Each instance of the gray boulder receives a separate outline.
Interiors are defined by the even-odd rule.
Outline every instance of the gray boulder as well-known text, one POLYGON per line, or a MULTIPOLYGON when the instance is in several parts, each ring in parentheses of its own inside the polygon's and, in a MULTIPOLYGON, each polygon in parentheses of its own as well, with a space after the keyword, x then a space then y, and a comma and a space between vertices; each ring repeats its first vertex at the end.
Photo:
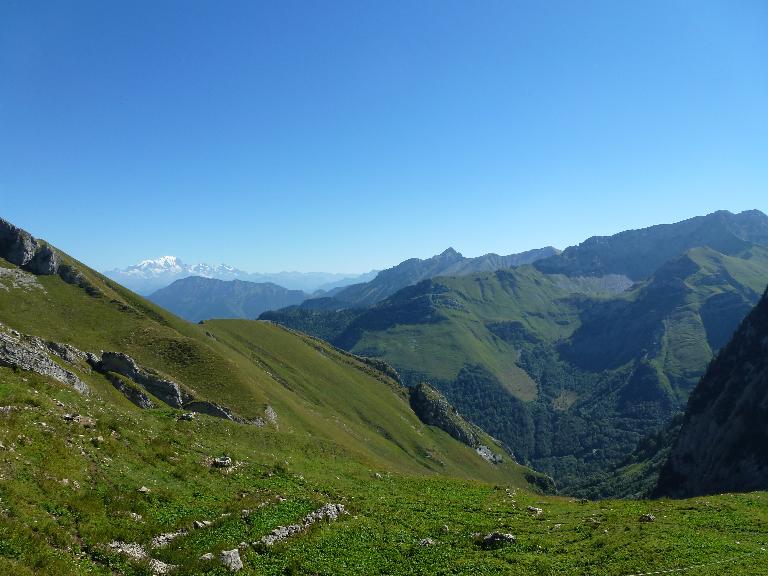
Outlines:
POLYGON ((236 547, 235 549, 226 551, 222 551, 220 555, 220 562, 227 568, 232 572, 236 572, 244 568, 244 566, 239 554, 239 551, 236 547))
POLYGON ((508 533, 492 532, 483 537, 480 544, 483 549, 496 549, 511 544, 515 543, 516 539, 514 535, 508 533))

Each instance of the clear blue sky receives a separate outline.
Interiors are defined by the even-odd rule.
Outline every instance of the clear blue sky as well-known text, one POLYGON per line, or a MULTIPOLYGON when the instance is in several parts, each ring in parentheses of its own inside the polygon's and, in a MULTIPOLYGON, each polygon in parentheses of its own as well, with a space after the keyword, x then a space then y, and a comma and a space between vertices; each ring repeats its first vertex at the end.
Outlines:
POLYGON ((426 257, 452 246, 470 256, 487 252, 510 253, 549 244, 564 247, 589 237, 720 210, 768 209, 768 1, 682 1, 365 1, 69 1, 1 0, 0 5, 0 214, 100 270, 170 253, 189 261, 227 262, 251 271, 312 270, 354 272, 389 266, 411 256, 426 257))

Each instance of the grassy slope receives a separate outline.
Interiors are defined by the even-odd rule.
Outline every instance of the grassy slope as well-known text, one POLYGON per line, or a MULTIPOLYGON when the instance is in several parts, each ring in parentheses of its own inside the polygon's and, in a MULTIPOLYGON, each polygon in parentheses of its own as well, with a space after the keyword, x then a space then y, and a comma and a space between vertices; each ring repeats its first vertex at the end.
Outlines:
POLYGON ((662 268, 652 279, 621 295, 590 294, 578 296, 568 293, 557 276, 548 276, 531 267, 459 278, 438 278, 392 298, 354 320, 338 342, 361 354, 383 357, 410 378, 446 383, 446 392, 460 410, 560 481, 570 487, 586 474, 593 474, 619 463, 641 438, 659 427, 682 406, 716 348, 731 335, 722 326, 734 326, 756 300, 768 279, 768 249, 754 246, 731 257, 706 248, 697 248, 662 268), (487 421, 487 408, 463 404, 460 375, 463 366, 481 364, 507 392, 527 403, 535 400, 551 416, 544 430, 504 430, 504 423, 487 421), (409 322, 407 309, 430 297, 432 313, 409 322), (524 433, 539 439, 551 434, 554 444, 543 449, 520 445, 524 433), (492 328, 493 323, 514 323, 520 330, 514 338, 499 337, 492 328), (584 454, 569 454, 557 437, 576 437, 584 454), (557 358, 565 362, 556 374, 550 369, 557 358), (536 344, 525 343, 519 332, 525 332, 536 344), (601 421, 602 433, 590 425, 601 421), (549 368, 548 385, 542 384, 549 368))
MULTIPOLYGON (((158 533, 189 526, 194 519, 215 520, 210 528, 195 531, 152 556, 180 565, 179 574, 226 574, 222 567, 196 560, 200 554, 233 548, 240 541, 254 541, 275 527, 296 521, 325 501, 343 502, 352 512, 336 524, 321 526, 265 551, 244 550, 245 574, 465 574, 620 575, 730 560, 725 566, 737 574, 768 574, 764 549, 768 520, 768 494, 728 495, 682 501, 608 501, 582 504, 565 498, 544 497, 503 485, 391 472, 381 468, 381 480, 334 443, 201 417, 191 422, 178 422, 170 410, 139 411, 97 399, 89 401, 69 390, 37 376, 1 368, 0 404, 21 407, 9 416, 1 416, 0 441, 5 447, 0 458, 0 573, 19 575, 114 574, 148 574, 146 567, 109 552, 100 545, 114 538, 144 543, 158 533), (486 552, 473 543, 473 532, 512 531, 518 542, 505 549, 486 552), (228 452, 240 466, 230 475, 202 465, 206 456, 228 452), (86 429, 60 418, 65 411, 89 414, 97 419, 96 429, 86 429), (658 520, 640 524, 639 515, 651 512, 658 520), (418 541, 429 536, 437 544, 421 548, 418 541), (525 509, 530 505, 544 509, 538 518, 525 509), (142 514, 142 522, 132 521, 127 512, 142 514), (150 494, 138 493, 138 486, 150 487, 150 494), (253 511, 247 519, 241 517, 242 508, 253 511)), ((717 574, 725 565, 719 563, 694 571, 698 574, 717 574)))
MULTIPOLYGON (((432 470, 494 480, 522 477, 518 467, 491 468, 469 448, 457 444, 444 433, 420 424, 397 385, 346 354, 340 354, 326 344, 295 335, 273 324, 245 321, 219 321, 197 326, 186 322, 78 264, 104 296, 96 298, 54 276, 36 278, 45 289, 0 291, 0 321, 15 329, 44 338, 68 343, 84 350, 117 350, 127 352, 140 363, 176 379, 201 397, 226 405, 247 418, 262 416, 267 405, 271 405, 280 416, 282 432, 318 436, 372 461, 406 470, 424 472, 432 470), (426 453, 437 454, 447 465, 439 466, 426 453)), ((112 388, 100 379, 96 383, 97 393, 115 397, 112 388)))
POLYGON ((761 551, 766 527, 765 493, 687 501, 579 503, 522 490, 521 467, 491 467, 441 432, 418 423, 395 384, 333 348, 265 323, 215 320, 201 326, 186 324, 89 272, 104 297, 94 298, 56 278, 38 278, 47 291, 0 290, 0 321, 14 328, 91 350, 102 348, 124 350, 146 364, 180 380, 200 394, 231 405, 246 416, 262 415, 266 402, 277 409, 280 429, 257 428, 203 416, 180 422, 174 409, 139 410, 114 390, 100 375, 81 369, 77 373, 95 390, 90 399, 35 374, 0 368, 0 406, 15 407, 0 418, 0 574, 148 574, 147 568, 108 551, 103 545, 113 539, 145 543, 154 535, 187 526, 201 518, 215 521, 212 527, 192 532, 152 556, 180 565, 178 574, 225 574, 220 566, 197 561, 197 556, 256 540, 276 526, 295 522, 326 501, 343 502, 352 512, 335 525, 321 526, 267 551, 244 550, 245 574, 617 574, 734 559, 729 565, 751 574, 767 573, 761 551), (484 551, 473 543, 472 533, 494 530, 514 532, 518 543, 499 551, 484 551), (206 457, 229 454, 238 466, 229 474, 205 465, 206 457), (65 412, 95 417, 94 429, 64 420, 65 412), (638 515, 649 511, 659 517, 656 523, 639 524, 638 515), (528 504, 544 508, 538 518, 526 511, 528 504), (438 541, 433 547, 418 546, 424 536, 438 541), (142 515, 141 523, 130 518, 129 511, 142 515), (253 511, 243 520, 241 509, 253 511))

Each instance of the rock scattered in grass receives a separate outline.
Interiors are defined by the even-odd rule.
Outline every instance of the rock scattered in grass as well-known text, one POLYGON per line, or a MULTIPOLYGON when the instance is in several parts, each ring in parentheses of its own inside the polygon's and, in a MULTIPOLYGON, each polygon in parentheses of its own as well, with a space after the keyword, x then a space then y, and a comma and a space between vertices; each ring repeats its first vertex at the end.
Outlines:
POLYGON ((273 426, 276 430, 279 429, 278 423, 278 419, 277 415, 275 411, 272 407, 268 405, 265 410, 265 418, 268 423, 273 426))
POLYGON ((193 526, 196 529, 202 529, 207 527, 211 525, 212 523, 211 521, 205 520, 198 520, 194 521, 193 526))
POLYGON ((419 541, 419 545, 423 547, 427 547, 432 546, 436 544, 436 541, 430 538, 424 538, 419 541))
POLYGON ((528 512, 535 516, 539 516, 543 513, 543 509, 536 507, 532 506, 528 506, 527 509, 528 512))
POLYGON ((510 533, 492 532, 483 537, 480 543, 481 547, 487 550, 500 548, 516 542, 516 537, 510 533))
POLYGON ((222 551, 220 555, 220 562, 227 568, 232 572, 236 572, 244 568, 244 566, 239 554, 239 551, 236 547, 235 549, 226 551, 222 551))
POLYGON ((654 522, 656 518, 653 514, 647 513, 649 514, 644 514, 639 517, 639 521, 645 523, 654 522))
POLYGON ((307 530, 313 524, 323 520, 332 521, 337 520, 340 516, 348 513, 343 504, 335 504, 329 503, 316 510, 308 514, 303 520, 301 524, 296 524, 285 526, 280 526, 276 528, 269 534, 261 538, 260 543, 267 546, 271 546, 275 543, 307 530))
POLYGON ((144 486, 142 486, 137 490, 141 493, 144 494, 150 493, 151 491, 148 487, 144 486))
POLYGON ((151 546, 153 549, 162 548, 166 547, 171 542, 177 538, 188 535, 188 530, 183 529, 178 531, 161 534, 153 538, 151 542, 151 546))
POLYGON ((120 541, 111 541, 108 546, 117 552, 125 555, 135 560, 143 560, 148 556, 146 551, 142 545, 134 543, 128 543, 120 541))
POLYGON ((209 552, 200 556, 199 559, 205 561, 210 561, 214 559, 214 555, 213 554, 209 552))
POLYGON ((153 574, 158 576, 165 575, 173 570, 178 567, 175 565, 168 564, 156 559, 150 559, 149 566, 150 570, 153 574))
POLYGON ((232 459, 227 456, 222 456, 213 459, 211 463, 212 466, 220 468, 227 468, 232 466, 232 459))

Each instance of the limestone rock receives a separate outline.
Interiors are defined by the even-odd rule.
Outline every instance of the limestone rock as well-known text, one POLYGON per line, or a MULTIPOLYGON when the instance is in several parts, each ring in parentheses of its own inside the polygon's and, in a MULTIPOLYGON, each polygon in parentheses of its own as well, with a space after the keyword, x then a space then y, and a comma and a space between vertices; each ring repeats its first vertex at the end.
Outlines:
POLYGON ((26 269, 35 274, 44 275, 56 274, 59 267, 59 257, 55 250, 46 244, 37 240, 29 233, 11 224, 4 219, 0 219, 0 256, 10 262, 26 269))
POLYGON ((516 539, 514 535, 508 533, 492 532, 483 537, 480 543, 481 547, 485 549, 494 549, 515 543, 516 539))
POLYGON ((63 368, 48 356, 48 350, 43 341, 35 337, 27 336, 15 331, 10 331, 0 324, 0 365, 34 372, 54 379, 70 386, 82 394, 87 394, 91 391, 83 381, 72 372, 63 368))
POLYGON ((223 468, 227 468, 232 466, 232 459, 227 456, 221 456, 213 459, 212 464, 214 467, 223 468))
POLYGON ((265 410, 265 420, 272 426, 276 429, 279 429, 278 422, 278 418, 276 413, 272 406, 268 405, 265 410))
POLYGON ((267 546, 271 546, 275 543, 294 535, 305 531, 310 528, 313 524, 323 520, 332 521, 338 520, 340 516, 348 513, 342 504, 327 503, 320 508, 308 514, 303 520, 301 524, 294 524, 286 526, 280 526, 276 528, 269 534, 261 538, 260 544, 267 546))
POLYGON ((232 572, 236 572, 240 570, 244 567, 243 563, 240 557, 239 551, 236 547, 235 549, 226 551, 222 551, 220 555, 220 562, 227 568, 232 572))
POLYGON ((430 538, 424 538, 419 541, 419 545, 423 547, 425 547, 432 546, 436 544, 436 541, 430 538))
POLYGON ((503 463, 502 457, 494 453, 490 448, 486 446, 481 444, 476 447, 476 451, 483 459, 492 464, 499 464, 503 463))
POLYGON ((104 352, 96 368, 103 372, 113 372, 126 376, 169 405, 176 408, 180 408, 186 400, 191 399, 189 395, 183 393, 179 384, 171 380, 165 379, 139 367, 131 357, 123 353, 117 352, 104 352))

